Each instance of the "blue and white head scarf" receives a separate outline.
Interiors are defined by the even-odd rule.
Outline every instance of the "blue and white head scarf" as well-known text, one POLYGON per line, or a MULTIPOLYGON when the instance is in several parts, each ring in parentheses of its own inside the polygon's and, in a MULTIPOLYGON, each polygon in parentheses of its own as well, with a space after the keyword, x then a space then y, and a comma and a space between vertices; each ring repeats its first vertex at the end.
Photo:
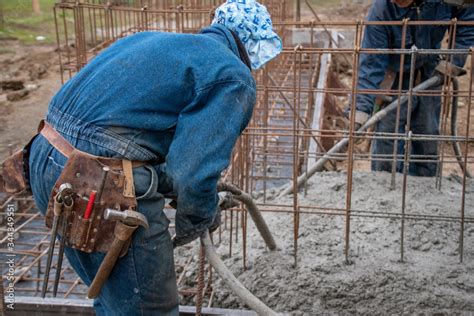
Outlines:
POLYGON ((241 40, 248 53, 252 69, 257 69, 261 67, 266 63, 277 56, 282 50, 282 42, 279 36, 273 31, 271 18, 266 7, 254 0, 228 0, 216 9, 214 19, 212 24, 218 23, 224 25, 236 33, 241 40))

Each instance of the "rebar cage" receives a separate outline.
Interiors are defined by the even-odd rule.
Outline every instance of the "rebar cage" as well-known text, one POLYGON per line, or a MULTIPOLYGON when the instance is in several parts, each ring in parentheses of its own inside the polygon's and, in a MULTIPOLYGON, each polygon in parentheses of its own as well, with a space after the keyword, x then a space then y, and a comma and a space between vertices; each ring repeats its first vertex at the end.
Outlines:
MULTIPOLYGON (((473 197, 469 190, 469 171, 474 172, 474 140, 471 135, 473 71, 474 51, 470 48, 459 49, 454 46, 457 27, 474 27, 473 21, 394 21, 380 22, 358 21, 321 21, 317 16, 311 21, 297 21, 292 1, 272 1, 264 1, 272 14, 275 29, 283 38, 284 48, 280 56, 254 73, 258 89, 258 97, 252 121, 236 145, 230 166, 223 176, 223 180, 232 182, 255 196, 262 211, 280 213, 293 221, 292 231, 288 233, 293 239, 295 265, 298 263, 298 240, 301 233, 300 222, 309 216, 339 216, 343 218, 344 254, 346 261, 351 261, 351 224, 355 219, 374 218, 388 219, 398 224, 400 235, 400 259, 404 261, 405 245, 405 226, 407 221, 445 221, 455 223, 456 229, 459 260, 464 261, 465 228, 474 222, 473 197), (460 184, 457 208, 438 214, 412 212, 407 205, 410 178, 406 167, 399 175, 393 167, 389 190, 399 186, 401 194, 397 196, 397 206, 388 211, 375 208, 361 209, 353 207, 353 172, 370 172, 370 160, 388 160, 394 165, 403 160, 404 165, 428 159, 437 162, 438 171, 433 180, 439 190, 443 190, 443 179, 451 174, 455 174, 460 184), (398 90, 385 87, 375 90, 358 90, 359 59, 362 54, 391 54, 399 56, 401 66, 406 59, 416 60, 417 56, 429 54, 440 55, 447 60, 460 53, 467 57, 467 75, 460 79, 461 85, 453 89, 451 74, 444 75, 442 90, 415 89, 415 70, 410 68, 410 88, 402 89, 401 79, 398 90), (440 135, 411 134, 410 119, 407 120, 406 132, 378 133, 373 130, 361 133, 354 130, 355 98, 356 94, 369 94, 386 97, 440 96, 442 101, 440 135), (405 35, 410 26, 434 25, 448 27, 442 49, 418 49, 406 46, 406 35, 402 41, 400 49, 361 49, 364 31, 368 25, 396 25, 405 35), (346 180, 345 189, 341 191, 338 200, 331 203, 318 203, 317 197, 309 204, 303 200, 308 182, 304 180, 303 189, 298 191, 298 178, 306 174, 321 157, 326 157, 329 151, 330 157, 323 170, 342 172, 346 180), (395 143, 403 141, 406 147, 415 141, 436 141, 439 150, 437 155, 432 157, 412 155, 408 149, 403 155, 394 150, 393 155, 374 155, 369 152, 370 142, 376 139, 393 139, 395 143), (453 133, 450 120, 452 114, 453 98, 457 98, 463 105, 457 118, 458 129, 453 133), (347 148, 340 152, 331 153, 331 148, 343 138, 348 138, 347 148), (294 194, 284 199, 275 199, 282 187, 291 188, 294 194), (351 105, 347 120, 343 112, 346 105, 351 105), (453 144, 457 144, 459 152, 453 150, 453 144)), ((223 1, 120 0, 116 1, 64 1, 54 6, 59 56, 63 81, 81 69, 90 59, 119 38, 141 31, 183 32, 192 33, 209 24, 211 9, 223 1)), ((23 235, 45 236, 41 239, 17 244, 15 251, 21 258, 14 267, 18 272, 15 282, 28 285, 16 290, 31 295, 38 295, 46 251, 44 244, 48 233, 40 224, 34 224, 42 218, 26 197, 29 206, 16 215, 21 220, 13 232, 23 235)), ((241 253, 244 269, 247 261, 247 214, 244 208, 236 208, 225 213, 219 235, 229 234, 229 254, 241 253)), ((64 269, 59 293, 65 297, 85 292, 85 287, 66 265, 64 269)), ((192 258, 178 268, 178 284, 181 284, 192 258)), ((182 295, 195 295, 196 289, 181 288, 182 295)), ((209 277, 206 292, 212 304, 212 289, 209 277)), ((4 202, 24 203, 25 197, 4 202)), ((397 108, 411 105, 398 102, 397 108)))

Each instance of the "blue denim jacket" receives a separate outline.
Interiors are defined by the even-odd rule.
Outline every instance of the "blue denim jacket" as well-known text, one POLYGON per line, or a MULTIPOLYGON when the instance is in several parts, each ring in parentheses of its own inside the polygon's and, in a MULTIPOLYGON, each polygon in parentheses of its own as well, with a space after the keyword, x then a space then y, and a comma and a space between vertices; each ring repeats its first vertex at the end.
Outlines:
MULTIPOLYGON (((448 21, 455 17, 459 20, 470 21, 474 20, 474 8, 462 9, 444 3, 440 0, 425 0, 419 8, 414 7, 402 8, 388 0, 374 0, 366 20, 373 21, 400 21, 407 17, 411 21, 417 20, 432 21, 448 21)), ((358 81, 358 89, 378 89, 388 68, 398 74, 400 68, 400 54, 361 54, 358 81)), ((371 25, 366 27, 362 47, 367 48, 401 48, 403 31, 402 26, 371 25)), ((413 44, 420 49, 439 49, 448 26, 410 26, 407 30, 405 48, 411 48, 413 44)), ((456 30, 455 48, 468 48, 474 45, 474 27, 464 26, 458 26, 456 30)), ((416 69, 422 68, 427 76, 431 76, 439 60, 439 55, 431 54, 429 55, 418 55, 416 59, 416 69)), ((375 96, 367 94, 357 94, 357 110, 372 114, 375 96)), ((466 56, 460 55, 453 55, 453 63, 461 67, 464 65, 466 56)), ((404 72, 410 72, 410 56, 405 55, 404 72)))
POLYGON ((140 160, 151 160, 159 156, 166 158, 166 172, 177 198, 176 234, 187 234, 200 227, 208 226, 215 214, 217 203, 216 184, 222 171, 229 165, 231 153, 237 139, 249 122, 256 99, 256 85, 249 69, 240 59, 237 45, 230 31, 222 25, 214 25, 202 30, 200 34, 182 34, 151 32, 139 33, 119 40, 97 56, 60 89, 51 102, 46 119, 77 148, 90 151, 90 145, 95 146, 92 154, 140 160), (109 134, 123 138, 126 142, 115 144, 109 134))

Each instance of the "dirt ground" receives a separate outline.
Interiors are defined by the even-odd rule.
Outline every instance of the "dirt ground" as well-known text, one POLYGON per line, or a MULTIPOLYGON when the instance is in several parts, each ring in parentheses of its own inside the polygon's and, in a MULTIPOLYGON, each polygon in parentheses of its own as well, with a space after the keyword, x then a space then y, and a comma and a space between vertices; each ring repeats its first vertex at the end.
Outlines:
POLYGON ((0 89, 0 160, 4 159, 10 151, 10 143, 13 150, 27 143, 30 137, 34 135, 39 122, 45 115, 49 101, 61 85, 59 69, 58 56, 54 45, 30 45, 26 46, 15 40, 0 40, 0 46, 7 47, 0 55, 0 81, 3 85, 0 89), (19 81, 23 84, 12 89, 5 86, 4 82, 19 81))
MULTIPOLYGON (((277 311, 299 315, 330 314, 417 314, 430 313, 467 314, 474 313, 474 223, 466 224, 464 239, 464 263, 459 262, 460 222, 420 221, 407 220, 405 228, 405 263, 400 263, 400 219, 352 217, 350 232, 350 265, 345 264, 344 249, 345 217, 324 215, 301 215, 298 245, 298 266, 294 267, 293 248, 293 214, 265 213, 264 216, 275 238, 280 249, 273 253, 268 251, 253 225, 249 226, 248 241, 248 270, 243 271, 241 244, 234 244, 233 256, 229 257, 229 232, 225 230, 221 242, 216 245, 226 264, 246 287, 264 302, 277 311)), ((444 187, 441 192, 435 188, 433 179, 419 178, 408 178, 406 213, 453 216, 460 217, 461 186, 453 177, 444 179, 444 187)), ((383 214, 401 212, 401 177, 395 191, 389 191, 390 173, 355 173, 354 177, 353 208, 366 211, 377 211, 383 214)), ((327 207, 344 207, 347 175, 343 173, 328 172, 319 174, 311 180, 307 196, 299 200, 299 204, 327 207)), ((215 296, 213 306, 232 308, 245 308, 228 289, 219 278, 215 277, 215 296)), ((474 181, 467 186, 466 217, 474 217, 474 181)), ((183 255, 198 251, 198 244, 179 250, 183 255)), ((292 196, 270 201, 277 204, 292 204, 292 196)), ((192 286, 195 274, 188 273, 188 280, 192 286)))

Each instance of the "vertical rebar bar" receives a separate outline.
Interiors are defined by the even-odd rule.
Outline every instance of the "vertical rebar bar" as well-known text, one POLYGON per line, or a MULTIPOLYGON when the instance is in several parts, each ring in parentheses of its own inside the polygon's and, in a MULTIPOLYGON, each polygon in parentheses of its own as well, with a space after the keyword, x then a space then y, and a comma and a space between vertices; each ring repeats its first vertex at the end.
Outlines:
MULTIPOLYGON (((398 103, 396 113, 396 117, 394 133, 399 133, 400 118, 401 106, 402 106, 401 99, 401 95, 403 87, 404 78, 404 74, 405 54, 400 54, 400 67, 398 77, 399 75, 398 90, 398 95, 397 93, 398 103)), ((393 145, 392 169, 391 184, 390 189, 395 191, 396 181, 397 163, 398 163, 397 159, 398 155, 398 138, 395 138, 393 145)), ((402 33, 402 39, 401 48, 406 49, 406 34, 408 30, 408 21, 409 21, 406 17, 403 21, 402 33)))
POLYGON ((198 262, 199 267, 198 272, 197 289, 195 302, 196 304, 196 315, 199 315, 198 316, 202 315, 202 309, 204 297, 204 293, 205 281, 204 279, 205 275, 205 266, 206 258, 205 249, 203 244, 201 240, 200 242, 199 257, 199 264, 198 262))
POLYGON ((55 6, 54 5, 53 10, 54 20, 56 37, 57 45, 56 44, 58 55, 58 60, 60 67, 60 73, 61 83, 64 84, 64 79, 63 66, 61 54, 61 43, 59 33, 59 27, 57 17, 57 7, 55 6))
MULTIPOLYGON (((294 113, 293 126, 293 189, 294 187, 293 196, 293 235, 294 257, 294 267, 297 268, 298 254, 298 230, 299 226, 298 201, 298 190, 297 186, 298 174, 298 162, 299 158, 298 147, 297 124, 299 117, 299 113, 295 109, 294 113)), ((303 48, 299 45, 294 48, 293 61, 294 68, 293 75, 293 107, 296 108, 298 102, 298 96, 297 94, 298 88, 297 86, 298 70, 301 66, 301 64, 298 64, 298 55, 302 55, 298 52, 303 48)))
MULTIPOLYGON (((444 81, 442 91, 442 99, 440 115, 439 130, 439 135, 445 135, 447 130, 448 119, 449 115, 450 101, 452 101, 451 88, 451 83, 452 77, 448 71, 444 77, 444 81)), ((442 176, 444 164, 445 154, 445 143, 440 140, 437 144, 437 167, 435 180, 437 188, 441 191, 442 183, 442 176)), ((456 40, 457 20, 456 18, 452 19, 448 34, 448 46, 450 49, 454 49, 456 40)), ((453 59, 453 55, 449 55, 446 59, 451 63, 453 59)))
POLYGON ((350 230, 352 193, 353 162, 354 144, 354 132, 356 108, 356 98, 358 90, 357 86, 358 80, 359 66, 360 48, 362 36, 362 24, 359 20, 356 25, 356 31, 353 59, 353 65, 354 69, 353 71, 351 99, 352 101, 350 113, 349 140, 347 157, 348 161, 347 180, 346 202, 345 211, 345 239, 344 252, 346 264, 350 264, 350 230))
POLYGON ((464 253, 464 242, 465 220, 466 195, 467 173, 467 167, 469 147, 469 141, 471 118, 472 101, 472 97, 474 70, 474 50, 471 46, 470 51, 470 56, 471 68, 469 74, 468 99, 467 117, 465 137, 464 146, 464 163, 462 185, 461 212, 460 210, 460 225, 459 248, 460 262, 463 263, 464 253))
POLYGON ((417 53, 417 47, 413 46, 411 50, 411 59, 408 100, 406 124, 405 127, 405 151, 404 155, 403 176, 402 199, 401 221, 400 250, 400 261, 404 263, 404 247, 405 225, 406 202, 407 184, 407 178, 409 170, 409 165, 411 146, 411 139, 412 135, 411 128, 411 119, 413 100, 413 91, 415 80, 415 69, 417 53))

